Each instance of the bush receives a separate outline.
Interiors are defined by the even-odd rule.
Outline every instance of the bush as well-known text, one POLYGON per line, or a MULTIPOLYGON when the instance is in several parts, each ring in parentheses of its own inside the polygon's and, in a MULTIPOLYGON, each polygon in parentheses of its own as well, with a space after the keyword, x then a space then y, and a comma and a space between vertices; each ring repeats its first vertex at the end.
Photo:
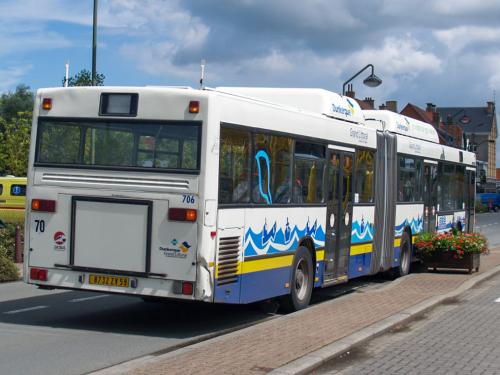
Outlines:
MULTIPOLYGON (((2 254, 12 261, 15 259, 15 232, 16 224, 12 223, 5 223, 5 228, 0 229, 0 254, 2 254)), ((21 229, 22 232, 22 226, 21 229)))
POLYGON ((19 276, 17 267, 11 259, 1 252, 0 253, 0 282, 2 282, 13 281, 18 280, 19 276))
POLYGON ((0 282, 13 281, 17 280, 19 276, 17 267, 14 263, 15 253, 15 232, 16 224, 9 223, 5 223, 5 228, 0 229, 0 282))

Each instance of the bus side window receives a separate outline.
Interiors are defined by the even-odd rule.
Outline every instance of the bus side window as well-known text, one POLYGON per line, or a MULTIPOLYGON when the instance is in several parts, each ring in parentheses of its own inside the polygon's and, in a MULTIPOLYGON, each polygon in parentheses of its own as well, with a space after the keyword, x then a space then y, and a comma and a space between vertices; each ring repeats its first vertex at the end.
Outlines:
POLYGON ((221 147, 219 163, 219 203, 246 203, 250 201, 250 132, 221 127, 221 132, 220 143, 221 147))

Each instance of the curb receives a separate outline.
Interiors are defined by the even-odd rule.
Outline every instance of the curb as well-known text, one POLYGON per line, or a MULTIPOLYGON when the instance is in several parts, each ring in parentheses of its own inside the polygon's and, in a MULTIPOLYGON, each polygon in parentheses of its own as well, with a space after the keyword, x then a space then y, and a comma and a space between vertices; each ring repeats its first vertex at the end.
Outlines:
POLYGON ((328 361, 339 356, 361 344, 385 333, 398 325, 406 323, 412 320, 417 316, 422 314, 449 300, 453 299, 478 284, 500 273, 500 265, 466 281, 454 290, 443 295, 435 296, 420 303, 384 319, 330 344, 318 350, 308 354, 289 363, 268 373, 270 375, 298 375, 307 374, 316 369, 328 361))

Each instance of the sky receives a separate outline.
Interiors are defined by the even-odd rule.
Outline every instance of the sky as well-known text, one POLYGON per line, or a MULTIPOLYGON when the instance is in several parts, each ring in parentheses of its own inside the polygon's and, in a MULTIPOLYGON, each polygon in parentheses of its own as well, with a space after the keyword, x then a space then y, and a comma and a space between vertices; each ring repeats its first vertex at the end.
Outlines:
MULTIPOLYGON (((372 97, 377 105, 389 100, 397 100, 399 111, 409 102, 424 108, 429 101, 440 107, 467 106, 486 106, 486 102, 495 100, 495 92, 500 94, 500 0, 193 0, 99 0, 97 70, 105 75, 106 85, 177 85, 197 87, 200 74, 200 60, 206 60, 205 82, 206 86, 317 87, 341 93, 343 83, 368 63, 375 65, 375 72, 384 82, 376 89, 361 84, 368 71, 352 81, 357 98, 372 97)), ((93 0, 0 0, 0 93, 13 90, 22 82, 34 89, 61 85, 65 72, 65 63, 69 61, 71 75, 83 69, 91 70, 92 24, 93 0)))

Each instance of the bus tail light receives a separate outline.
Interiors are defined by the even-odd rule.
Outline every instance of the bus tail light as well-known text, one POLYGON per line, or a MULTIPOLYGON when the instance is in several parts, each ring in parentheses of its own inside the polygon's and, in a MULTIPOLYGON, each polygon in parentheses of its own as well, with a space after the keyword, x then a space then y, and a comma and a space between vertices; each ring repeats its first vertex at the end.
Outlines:
POLYGON ((51 110, 52 108, 52 99, 50 98, 44 98, 42 102, 42 108, 45 110, 51 110))
POLYGON ((189 282, 183 282, 182 285, 182 294, 185 295, 192 295, 193 293, 193 283, 189 282))
POLYGON ((168 216, 169 220, 174 221, 184 221, 195 222, 197 219, 197 212, 195 209, 175 208, 170 208, 168 212, 168 216))
POLYGON ((175 281, 174 284, 174 288, 173 290, 174 294, 191 295, 193 295, 194 287, 193 283, 192 282, 184 281, 175 281))
POLYGON ((35 268, 31 268, 30 271, 30 279, 35 280, 43 281, 47 281, 48 279, 48 271, 45 269, 35 268))
POLYGON ((31 207, 32 211, 45 212, 55 212, 56 210, 56 201, 52 200, 40 199, 32 199, 31 203, 31 207))

